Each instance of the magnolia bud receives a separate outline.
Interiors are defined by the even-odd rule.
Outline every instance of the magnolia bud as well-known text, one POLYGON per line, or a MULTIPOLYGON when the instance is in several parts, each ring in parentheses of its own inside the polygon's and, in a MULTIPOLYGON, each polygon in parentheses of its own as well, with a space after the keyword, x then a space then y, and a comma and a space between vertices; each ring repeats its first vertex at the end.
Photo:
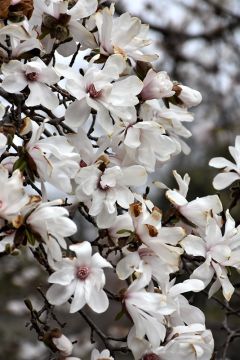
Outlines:
POLYGON ((187 86, 181 85, 175 85, 173 89, 176 91, 176 94, 178 97, 184 104, 187 108, 199 105, 200 104, 202 100, 202 96, 200 92, 191 88, 187 86))
POLYGON ((159 99, 165 97, 170 97, 175 94, 173 90, 172 92, 173 84, 169 77, 165 71, 157 72, 159 73, 156 72, 152 69, 150 69, 147 74, 144 80, 143 81, 144 86, 142 91, 140 95, 143 100, 159 99))
POLYGON ((66 356, 71 355, 73 348, 72 342, 64 335, 59 332, 61 331, 56 331, 56 334, 53 330, 52 333, 52 341, 56 348, 60 351, 62 355, 66 356))

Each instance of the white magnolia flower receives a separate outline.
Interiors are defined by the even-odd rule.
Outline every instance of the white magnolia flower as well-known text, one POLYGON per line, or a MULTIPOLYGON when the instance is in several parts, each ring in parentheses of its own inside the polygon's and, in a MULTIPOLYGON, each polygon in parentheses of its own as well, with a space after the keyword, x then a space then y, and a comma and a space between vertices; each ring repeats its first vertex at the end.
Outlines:
POLYGON ((205 317, 202 311, 198 308, 189 304, 188 300, 181 294, 192 291, 193 292, 198 292, 203 290, 205 286, 201 280, 195 279, 188 279, 180 283, 175 284, 175 279, 169 281, 169 276, 166 281, 164 277, 159 280, 159 283, 162 294, 166 295, 168 299, 168 302, 175 306, 176 311, 171 314, 168 319, 171 326, 189 325, 194 323, 205 324, 205 317))
POLYGON ((214 344, 212 335, 211 331, 205 329, 204 325, 198 323, 187 326, 181 326, 175 327, 167 339, 167 344, 157 349, 155 353, 158 355, 161 360, 175 360, 177 355, 178 360, 211 360, 214 348, 214 344))
MULTIPOLYGON (((43 35, 50 34, 51 39, 55 39, 62 41, 72 36, 75 42, 79 42, 83 45, 88 48, 94 47, 96 43, 93 34, 84 27, 79 20, 86 18, 93 14, 97 10, 98 2, 97 0, 78 0, 69 10, 68 1, 61 0, 54 1, 34 0, 34 11, 30 22, 35 26, 38 24, 40 32, 42 30, 43 35), (53 19, 55 20, 53 24, 53 19)), ((69 43, 64 45, 69 47, 69 43)))
POLYGON ((120 54, 124 59, 131 58, 135 60, 146 61, 153 61, 157 59, 158 55, 149 55, 143 54, 142 49, 151 43, 151 41, 147 39, 147 35, 149 26, 141 23, 140 19, 136 17, 131 17, 129 13, 125 13, 115 19, 113 16, 114 8, 112 5, 111 9, 106 7, 102 10, 97 12, 95 16, 97 28, 98 28, 98 40, 100 47, 100 51, 102 55, 120 54))
POLYGON ((175 171, 172 172, 180 189, 171 190, 165 185, 159 182, 155 182, 156 186, 167 189, 166 194, 167 199, 171 202, 184 217, 194 224, 200 227, 205 228, 209 214, 212 212, 215 214, 219 214, 222 210, 222 205, 220 200, 217 195, 211 195, 195 199, 189 202, 186 199, 187 194, 190 181, 190 178, 188 174, 185 174, 183 178, 175 171))
POLYGON ((58 82, 59 78, 53 68, 49 66, 46 66, 44 62, 39 58, 34 58, 36 59, 25 64, 17 60, 12 60, 8 63, 2 65, 1 70, 4 76, 3 81, 1 85, 3 89, 10 93, 14 93, 19 92, 24 89, 28 86, 30 93, 25 103, 27 106, 31 106, 42 105, 52 110, 56 108, 59 104, 58 98, 52 91, 48 85, 52 85, 58 82))
POLYGON ((7 138, 4 134, 0 133, 0 156, 5 152, 7 143, 7 138))
POLYGON ((176 353, 178 360, 210 360, 212 356, 214 345, 213 339, 211 331, 205 329, 205 325, 195 323, 188 326, 175 326, 165 340, 165 344, 154 348, 147 339, 140 339, 136 336, 136 332, 134 327, 130 330, 127 341, 129 349, 132 351, 135 360, 176 360, 176 353))
POLYGON ((123 300, 126 308, 134 323, 136 335, 137 338, 142 339, 146 336, 153 347, 157 347, 164 340, 166 333, 166 329, 164 325, 164 315, 169 315, 175 311, 175 307, 168 303, 166 296, 158 293, 147 292, 144 287, 148 285, 151 279, 151 275, 150 271, 146 271, 141 277, 133 282, 128 288, 124 294, 123 300))
POLYGON ((192 113, 188 112, 187 108, 182 108, 170 104, 168 109, 161 101, 153 99, 145 102, 141 107, 140 113, 141 117, 144 121, 152 121, 156 122, 162 126, 165 130, 170 138, 176 142, 178 151, 176 152, 179 153, 182 151, 186 154, 190 154, 190 149, 188 145, 184 142, 182 138, 188 138, 192 135, 190 131, 182 124, 185 122, 193 122, 194 118, 192 113))
POLYGON ((131 123, 127 124, 126 129, 124 132, 124 137, 123 144, 125 147, 126 154, 124 160, 126 162, 136 162, 145 167, 147 171, 152 172, 155 170, 156 163, 163 163, 169 160, 171 156, 177 154, 177 146, 176 142, 166 135, 165 129, 161 125, 156 122, 152 121, 139 121, 141 122, 131 123))
POLYGON ((202 96, 200 92, 187 86, 181 85, 182 84, 178 84, 174 86, 174 90, 175 90, 178 97, 183 103, 187 108, 196 106, 200 104, 202 100, 202 96))
MULTIPOLYGON (((18 23, 12 23, 5 26, 0 29, 0 42, 4 44, 5 43, 6 35, 8 36, 10 41, 12 52, 12 57, 15 58, 19 57, 20 55, 32 50, 32 49, 36 49, 43 50, 43 47, 41 43, 37 38, 39 34, 35 30, 31 29, 29 22, 26 20, 18 23)), ((3 53, 7 56, 7 52, 2 49, 3 53)))
POLYGON ((106 311, 109 305, 109 301, 107 296, 103 289, 105 282, 105 276, 102 268, 107 267, 111 267, 111 264, 107 261, 98 253, 95 253, 92 257, 92 248, 89 242, 85 241, 84 242, 70 246, 70 249, 76 253, 76 257, 72 258, 65 258, 60 262, 55 263, 56 271, 49 277, 48 281, 53 284, 48 290, 46 295, 49 302, 54 305, 60 305, 65 303, 73 296, 70 308, 71 313, 77 312, 79 310, 87 303, 94 312, 101 313, 106 311))
POLYGON ((189 235, 181 241, 181 246, 183 247, 187 254, 194 256, 200 256, 206 259, 199 267, 197 267, 194 271, 191 276, 192 279, 201 279, 204 283, 205 287, 210 283, 215 273, 217 277, 216 281, 214 282, 209 291, 209 296, 212 295, 222 287, 224 298, 229 301, 234 291, 234 288, 228 277, 226 266, 231 266, 240 269, 240 263, 239 257, 240 253, 240 228, 235 228, 235 223, 228 210, 226 216, 225 232, 223 236, 220 226, 214 218, 209 218, 207 224, 205 231, 202 233, 201 237, 193 235, 189 235))
POLYGON ((117 215, 117 204, 123 208, 128 209, 130 204, 134 202, 134 196, 132 192, 129 188, 129 186, 139 186, 144 184, 147 179, 147 175, 146 171, 143 167, 138 165, 122 168, 119 166, 106 167, 104 163, 100 164, 96 164, 81 168, 75 179, 75 180, 78 185, 76 189, 76 196, 78 200, 84 202, 89 208, 89 215, 96 217, 97 225, 101 228, 107 228, 113 225, 117 215))
POLYGON ((93 349, 93 350, 91 354, 91 360, 114 360, 114 359, 110 354, 109 350, 106 349, 104 350, 100 353, 97 349, 93 349))
POLYGON ((119 78, 126 65, 125 62, 120 55, 113 55, 108 58, 102 70, 92 64, 83 76, 65 65, 60 64, 55 67, 59 74, 63 75, 67 79, 66 88, 77 100, 70 104, 65 115, 65 120, 66 124, 75 130, 82 126, 84 122, 88 119, 92 108, 97 111, 97 122, 107 133, 111 133, 113 129, 112 119, 109 113, 120 117, 129 121, 132 119, 136 111, 134 106, 139 102, 137 96, 141 91, 143 86, 141 80, 135 75, 119 78))
POLYGON ((235 140, 235 146, 229 146, 229 151, 235 162, 235 163, 232 162, 222 157, 217 157, 210 160, 209 165, 216 168, 223 169, 223 172, 219 174, 214 178, 213 183, 214 188, 218 190, 222 190, 230 185, 235 181, 240 179, 240 136, 237 136, 235 140))
POLYGON ((4 223, 4 219, 10 222, 14 222, 15 219, 19 216, 22 209, 29 201, 29 196, 25 193, 23 185, 23 180, 21 172, 18 170, 14 171, 11 177, 9 177, 9 174, 6 168, 0 165, 0 190, 1 188, 0 195, 0 229, 4 223))
POLYGON ((52 263, 51 259, 58 260, 62 260, 62 255, 61 248, 66 249, 67 245, 65 239, 65 238, 73 235, 77 231, 77 227, 75 223, 68 218, 69 213, 65 208, 59 205, 63 205, 63 200, 55 200, 53 201, 44 203, 44 202, 33 204, 34 205, 24 211, 29 214, 26 219, 26 223, 34 233, 40 235, 47 253, 49 261, 52 263))
POLYGON ((185 236, 185 232, 183 228, 179 227, 163 227, 161 221, 162 215, 159 209, 153 208, 150 212, 147 208, 145 204, 137 203, 133 203, 130 208, 130 213, 133 220, 134 230, 136 234, 138 239, 150 249, 159 257, 169 273, 177 271, 179 269, 180 257, 182 250, 176 246, 185 236))
POLYGON ((65 136, 52 136, 40 139, 43 133, 45 124, 43 123, 40 127, 36 126, 36 123, 32 122, 32 137, 26 145, 26 149, 33 162, 35 163, 37 175, 39 176, 42 181, 48 182, 65 192, 69 194, 72 190, 71 180, 73 180, 79 169, 80 156, 69 142, 65 136))
POLYGON ((165 71, 158 72, 158 73, 152 69, 150 69, 147 74, 143 81, 143 89, 140 95, 143 100, 160 99, 166 97, 171 97, 175 92, 171 89, 173 88, 173 84, 168 75, 165 71))

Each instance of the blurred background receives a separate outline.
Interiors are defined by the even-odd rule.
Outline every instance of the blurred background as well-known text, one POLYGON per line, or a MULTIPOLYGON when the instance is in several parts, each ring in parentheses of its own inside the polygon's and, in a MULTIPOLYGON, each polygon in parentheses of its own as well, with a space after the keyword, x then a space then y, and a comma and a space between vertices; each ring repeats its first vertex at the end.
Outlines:
MULTIPOLYGON (((189 199, 213 193, 212 180, 217 171, 208 167, 209 160, 215 156, 223 156, 229 158, 227 149, 229 145, 233 145, 235 136, 240 133, 240 0, 117 0, 116 5, 116 11, 119 15, 126 11, 141 18, 143 22, 150 24, 153 43, 149 51, 159 53, 160 57, 156 65, 157 70, 166 70, 171 78, 200 91, 203 96, 203 103, 195 110, 195 122, 190 124, 193 135, 188 142, 192 149, 190 156, 179 155, 170 165, 163 168, 157 178, 171 186, 172 182, 171 170, 176 169, 182 175, 187 171, 191 177, 191 183, 189 199)), ((30 257, 27 253, 22 257, 1 259, 0 286, 0 360, 46 360, 52 359, 40 343, 36 341, 36 334, 24 325, 29 321, 29 313, 23 302, 24 297, 30 297, 37 309, 42 306, 43 300, 35 288, 46 283, 46 278, 32 262, 30 257)), ((220 306, 216 305, 218 299, 222 300, 220 293, 215 300, 208 301, 206 306, 206 296, 198 297, 197 304, 203 309, 207 319, 207 326, 211 328, 214 333, 216 345, 220 350, 216 355, 216 359, 221 359, 221 344, 225 342, 226 332, 221 328, 224 315, 220 306)), ((80 318, 66 328, 66 333, 70 334, 72 339, 78 341, 76 355, 85 357, 91 348, 91 344, 87 341, 89 334, 84 328, 84 321, 80 318)), ((119 322, 110 328, 104 323, 106 315, 99 317, 99 325, 113 334, 122 336, 126 335, 126 324, 119 322)), ((232 360, 239 360, 240 342, 237 338, 229 347, 228 358, 232 360)), ((226 207, 228 206, 230 190, 221 192, 221 197, 226 207)), ((162 207, 162 199, 158 192, 153 191, 152 195, 155 203, 162 207)), ((239 294, 237 290, 230 305, 239 309, 239 294)), ((239 317, 233 316, 231 320, 231 328, 240 327, 239 317)), ((59 317, 63 323, 67 318, 67 310, 63 307, 59 317)), ((240 222, 239 210, 237 206, 234 213, 237 223, 240 222)), ((128 359, 123 354, 122 359, 128 359)))

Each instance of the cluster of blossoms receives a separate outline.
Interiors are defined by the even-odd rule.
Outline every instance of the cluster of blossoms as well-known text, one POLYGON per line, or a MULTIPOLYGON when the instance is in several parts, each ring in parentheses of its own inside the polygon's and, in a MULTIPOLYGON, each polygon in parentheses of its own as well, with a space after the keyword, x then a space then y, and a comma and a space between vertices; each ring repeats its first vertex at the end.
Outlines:
MULTIPOLYGON (((155 186, 162 189, 171 205, 171 213, 168 217, 150 201, 142 188, 148 184, 149 176, 182 151, 187 155, 190 150, 185 141, 191 134, 184 124, 193 121, 193 115, 188 109, 201 103, 201 94, 195 90, 171 80, 166 72, 155 70, 153 62, 158 56, 144 53, 143 49, 149 44, 148 27, 137 18, 125 13, 118 17, 114 13, 114 5, 107 6, 105 1, 91 0, 34 0, 32 14, 22 11, 15 13, 14 21, 5 19, 0 29, 1 68, 0 147, 0 252, 4 255, 19 253, 26 247, 30 248, 35 258, 49 273, 48 281, 51 285, 45 294, 49 304, 57 306, 69 303, 71 313, 81 312, 86 304, 94 313, 104 313, 110 306, 111 299, 119 303, 122 313, 131 318, 131 325, 122 348, 128 348, 135 360, 175 360, 178 353, 178 360, 211 360, 214 347, 211 331, 206 329, 204 314, 182 294, 200 292, 206 288, 210 297, 221 288, 224 298, 229 302, 234 291, 228 268, 240 270, 240 232, 229 210, 224 211, 218 195, 211 195, 188 201, 187 196, 190 179, 187 173, 182 177, 174 170, 178 188, 172 190, 160 182, 155 182, 155 186), (95 227, 98 236, 90 242, 81 239, 73 217, 77 211, 95 227), (108 290, 114 280, 122 281, 122 289, 117 295, 108 290), (191 265, 184 279, 180 276, 184 271, 186 264, 191 265), (50 199, 53 189, 59 198, 50 199)), ((215 177, 213 184, 218 191, 240 179, 240 137, 236 137, 236 147, 229 147, 236 164, 222 158, 212 158, 210 165, 225 171, 215 177)), ((80 360, 72 356, 73 346, 70 340, 58 330, 52 330, 50 348, 59 353, 59 359, 80 360)), ((110 350, 93 350, 91 360, 114 360, 115 349, 108 337, 110 350)), ((11 12, 24 1, 11 1, 11 12)))

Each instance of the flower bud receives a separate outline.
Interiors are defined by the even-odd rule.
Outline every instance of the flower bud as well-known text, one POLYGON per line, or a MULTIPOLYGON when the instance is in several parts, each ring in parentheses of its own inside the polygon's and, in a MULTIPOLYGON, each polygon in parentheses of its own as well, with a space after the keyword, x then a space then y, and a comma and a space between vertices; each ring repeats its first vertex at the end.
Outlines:
POLYGON ((175 94, 173 90, 172 92, 173 84, 169 77, 165 71, 157 72, 159 73, 156 72, 152 69, 150 69, 147 74, 144 80, 143 81, 144 86, 142 91, 140 95, 143 100, 159 99, 165 97, 170 97, 175 94))
POLYGON ((200 104, 202 100, 202 96, 200 92, 191 88, 187 86, 181 85, 174 85, 173 89, 178 97, 183 103, 187 108, 199 105, 200 104))

